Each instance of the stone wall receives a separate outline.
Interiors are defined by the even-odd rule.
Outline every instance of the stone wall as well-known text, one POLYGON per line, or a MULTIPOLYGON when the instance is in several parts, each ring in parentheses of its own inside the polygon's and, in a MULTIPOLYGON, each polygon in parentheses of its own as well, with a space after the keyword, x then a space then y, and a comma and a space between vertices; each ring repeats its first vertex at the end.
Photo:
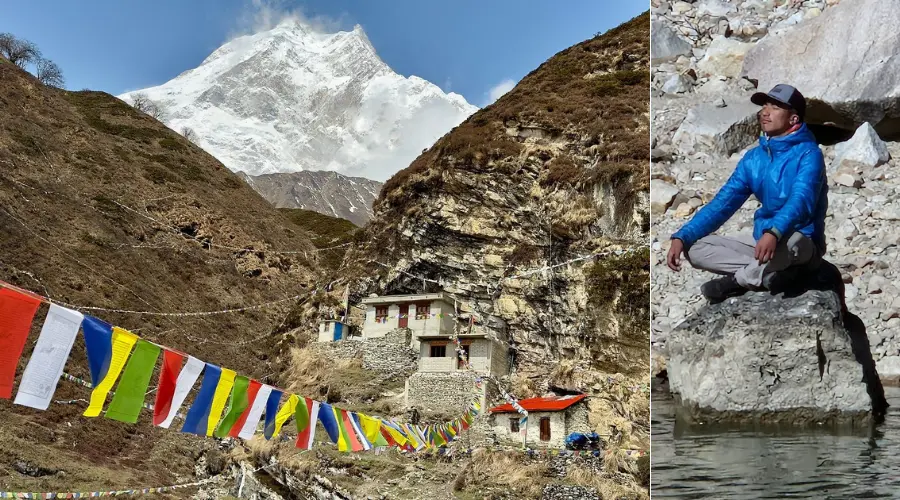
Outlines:
MULTIPOLYGON (((475 374, 468 372, 452 372, 448 373, 432 372, 416 372, 408 379, 406 387, 406 403, 408 407, 416 406, 421 411, 461 415, 474 398, 475 394, 473 390, 475 382, 475 374)), ((481 395, 482 405, 484 405, 485 393, 491 391, 487 388, 492 384, 484 383, 481 395)))
POLYGON ((594 431, 589 422, 589 409, 585 401, 580 402, 567 409, 565 418, 566 424, 567 435, 575 432, 584 433, 589 433, 594 431))
POLYGON ((342 340, 334 342, 314 344, 311 346, 327 358, 342 359, 362 358, 364 368, 377 372, 385 376, 406 376, 416 370, 418 352, 410 347, 411 333, 408 329, 395 329, 382 337, 366 339, 342 340))

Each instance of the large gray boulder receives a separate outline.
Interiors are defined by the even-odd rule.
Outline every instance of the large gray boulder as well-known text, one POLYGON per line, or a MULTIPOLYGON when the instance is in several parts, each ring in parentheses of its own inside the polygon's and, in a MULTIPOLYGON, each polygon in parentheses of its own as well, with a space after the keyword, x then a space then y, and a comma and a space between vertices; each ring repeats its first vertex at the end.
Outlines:
POLYGON ((833 122, 844 129, 853 130, 864 122, 871 122, 882 137, 896 137, 900 131, 900 106, 896 106, 900 93, 900 59, 896 55, 900 40, 900 12, 896 2, 880 0, 842 0, 840 4, 824 11, 822 15, 776 35, 770 35, 759 42, 744 58, 742 74, 758 81, 759 90, 767 91, 777 83, 787 83, 796 86, 810 101, 807 118, 814 123, 833 122))
POLYGON ((682 407, 681 416, 690 421, 745 422, 802 425, 825 422, 835 424, 864 424, 883 416, 886 404, 862 322, 850 313, 843 314, 837 292, 814 290, 793 297, 773 296, 767 293, 752 293, 714 305, 706 306, 673 330, 666 341, 667 367, 671 390, 678 394, 682 407))
POLYGON ((663 22, 654 20, 651 24, 651 62, 656 63, 675 59, 681 55, 691 55, 692 45, 673 30, 670 26, 663 22))
POLYGON ((750 103, 748 99, 729 97, 725 102, 725 106, 710 104, 700 104, 689 110, 684 120, 676 131, 672 140, 674 144, 684 156, 698 152, 708 153, 715 156, 726 157, 755 142, 758 138, 759 128, 756 116, 759 107, 750 103))

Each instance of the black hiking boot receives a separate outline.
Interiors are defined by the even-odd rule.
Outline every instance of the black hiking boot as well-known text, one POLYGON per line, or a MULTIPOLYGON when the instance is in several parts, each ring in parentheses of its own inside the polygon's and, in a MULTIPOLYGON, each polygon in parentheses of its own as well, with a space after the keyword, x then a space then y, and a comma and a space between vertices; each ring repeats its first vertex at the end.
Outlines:
POLYGON ((722 302, 728 298, 735 297, 745 294, 748 290, 739 284, 733 276, 726 276, 724 277, 711 280, 701 286, 701 292, 711 304, 716 304, 722 302))

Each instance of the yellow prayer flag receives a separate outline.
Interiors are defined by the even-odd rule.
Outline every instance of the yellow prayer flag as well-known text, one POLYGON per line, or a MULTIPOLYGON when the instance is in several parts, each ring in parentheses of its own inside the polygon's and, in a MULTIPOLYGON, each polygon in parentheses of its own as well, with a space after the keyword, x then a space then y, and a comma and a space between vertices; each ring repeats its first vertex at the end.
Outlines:
POLYGON ((276 414, 275 421, 275 428, 272 436, 273 438, 278 436, 283 426, 294 414, 300 399, 297 395, 291 394, 276 414))
POLYGON ((223 368, 214 395, 207 424, 207 436, 212 436, 221 418, 235 381, 236 371, 223 368))
POLYGON ((388 425, 384 424, 383 427, 396 442, 401 447, 405 445, 409 440, 404 433, 388 425))
POLYGON ((375 443, 379 435, 381 426, 381 421, 377 419, 364 414, 358 414, 362 428, 362 430, 367 440, 371 443, 375 443))
POLYGON ((112 345, 111 361, 106 374, 99 384, 94 388, 91 394, 90 403, 83 415, 87 417, 98 417, 106 401, 107 396, 121 373, 131 351, 138 339, 136 335, 128 331, 118 327, 114 327, 111 341, 112 345))

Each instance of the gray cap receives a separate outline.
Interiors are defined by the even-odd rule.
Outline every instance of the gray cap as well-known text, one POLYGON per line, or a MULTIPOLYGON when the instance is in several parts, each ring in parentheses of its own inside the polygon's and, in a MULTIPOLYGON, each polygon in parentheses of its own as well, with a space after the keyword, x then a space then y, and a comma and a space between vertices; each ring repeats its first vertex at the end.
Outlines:
POLYGON ((751 102, 761 106, 769 102, 774 101, 790 107, 803 119, 806 111, 806 101, 802 94, 794 87, 786 84, 777 84, 767 93, 758 92, 752 95, 751 102))

